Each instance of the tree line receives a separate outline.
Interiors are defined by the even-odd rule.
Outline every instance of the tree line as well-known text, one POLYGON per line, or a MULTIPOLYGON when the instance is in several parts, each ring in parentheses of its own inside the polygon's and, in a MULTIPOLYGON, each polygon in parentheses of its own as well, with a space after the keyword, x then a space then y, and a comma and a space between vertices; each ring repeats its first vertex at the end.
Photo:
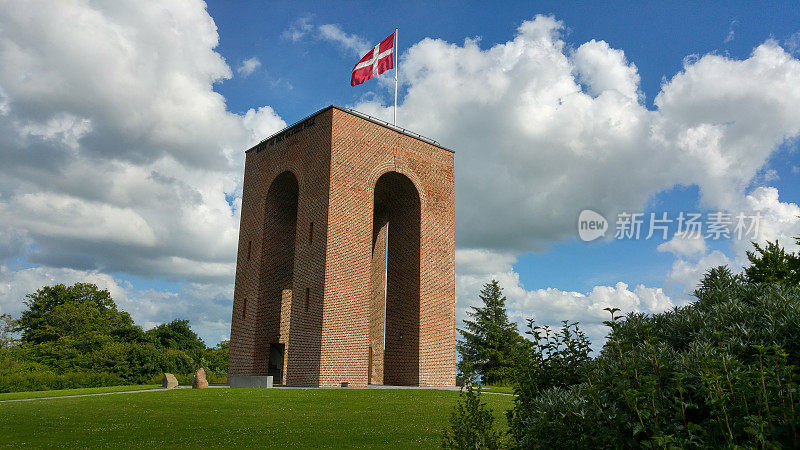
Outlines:
POLYGON ((225 382, 228 358, 228 343, 224 342, 212 348, 207 347, 190 326, 188 320, 177 319, 145 331, 133 321, 129 313, 119 310, 109 292, 89 283, 77 283, 70 286, 59 284, 43 287, 25 297, 25 309, 16 320, 6 313, 0 319, 0 392, 90 387, 130 384, 158 384, 164 371, 176 374, 182 383, 190 382, 192 373, 200 367, 205 367, 211 382, 225 382))

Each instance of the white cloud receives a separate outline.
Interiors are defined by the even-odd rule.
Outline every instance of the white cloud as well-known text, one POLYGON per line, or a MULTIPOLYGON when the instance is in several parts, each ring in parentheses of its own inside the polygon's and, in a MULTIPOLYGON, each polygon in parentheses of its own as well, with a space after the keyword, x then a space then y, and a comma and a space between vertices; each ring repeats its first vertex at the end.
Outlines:
POLYGON ((243 60, 237 69, 237 73, 241 75, 246 78, 250 75, 257 69, 261 66, 261 63, 257 57, 253 56, 253 57, 243 60))
MULTIPOLYGON (((716 209, 734 209, 745 197, 747 187, 771 155, 785 140, 800 135, 800 63, 770 39, 762 44, 745 61, 710 54, 686 61, 682 70, 666 81, 655 100, 656 110, 649 110, 640 102, 637 69, 622 52, 594 39, 571 52, 561 37, 563 24, 551 17, 539 16, 522 24, 512 40, 484 49, 468 38, 462 45, 427 38, 413 45, 402 55, 401 76, 408 90, 398 109, 398 123, 457 150, 456 182, 458 219, 456 235, 459 249, 482 248, 516 254, 543 249, 554 241, 574 238, 577 214, 587 207, 613 218, 620 210, 640 211, 655 194, 678 185, 698 185, 703 206, 716 209)), ((375 116, 391 118, 392 108, 374 100, 358 102, 354 107, 375 116)))
POLYGON ((18 131, 21 137, 25 138, 30 137, 37 137, 44 140, 62 144, 66 147, 73 150, 77 150, 79 146, 79 140, 92 130, 91 120, 77 117, 68 113, 58 113, 52 117, 45 123, 30 122, 24 125, 18 126, 18 131))
POLYGON ((346 34, 338 25, 332 24, 323 24, 318 27, 318 31, 323 39, 331 41, 338 44, 346 51, 361 58, 372 46, 363 38, 354 34, 346 34))
POLYGON ((735 39, 735 35, 734 26, 738 24, 738 20, 732 20, 729 26, 728 33, 725 38, 724 41, 726 44, 731 42, 735 39))
POLYGON ((355 34, 347 34, 338 24, 323 24, 316 27, 311 21, 311 17, 307 16, 303 16, 294 21, 282 34, 282 38, 297 42, 301 40, 316 29, 314 37, 337 44, 343 51, 349 55, 361 57, 373 46, 364 38, 355 34))
MULTIPOLYGON (((800 250, 800 246, 796 244, 794 237, 800 236, 800 206, 795 203, 780 202, 778 190, 772 187, 759 187, 745 197, 744 205, 749 214, 758 214, 760 218, 758 222, 758 235, 756 241, 762 242, 778 240, 784 248, 790 251, 800 250)), ((738 256, 743 255, 745 250, 750 250, 749 240, 737 241, 737 250, 738 256)))
POLYGON ((661 244, 656 249, 661 252, 670 252, 678 256, 689 257, 693 257, 702 255, 706 253, 707 246, 705 240, 702 236, 698 235, 696 236, 684 232, 680 233, 676 233, 671 240, 661 244))
POLYGON ((688 299, 691 292, 693 292, 698 283, 709 269, 719 266, 727 266, 735 273, 740 271, 741 267, 737 266, 735 262, 719 250, 714 250, 710 253, 705 255, 693 262, 687 260, 683 258, 677 258, 673 263, 672 267, 665 280, 665 288, 676 291, 683 298, 688 299))
POLYGON ((68 269, 57 269, 40 267, 11 271, 5 266, 0 266, 0 313, 9 313, 16 317, 25 307, 23 303, 27 294, 32 293, 43 286, 60 283, 71 284, 78 282, 87 282, 96 284, 99 288, 108 290, 117 303, 126 299, 125 290, 109 275, 93 272, 68 269))
POLYGON ((286 124, 270 106, 265 106, 257 109, 249 109, 245 114, 242 120, 244 125, 250 132, 250 138, 251 142, 257 142, 267 137, 276 131, 285 128, 286 124))
POLYGON ((541 325, 559 326, 561 320, 577 321, 593 342, 596 349, 601 346, 608 330, 601 324, 610 317, 605 308, 619 308, 622 315, 631 312, 657 313, 671 309, 676 305, 661 289, 638 285, 631 290, 626 282, 618 282, 613 286, 596 286, 587 293, 548 288, 528 290, 521 282, 513 267, 516 261, 513 257, 488 251, 458 250, 456 254, 457 274, 457 324, 459 328, 470 307, 481 306, 478 294, 483 284, 495 278, 503 288, 508 301, 509 316, 518 326, 522 332, 526 329, 526 319, 533 318, 541 325))
POLYGON ((4 116, 8 114, 10 110, 9 101, 9 100, 5 92, 2 88, 2 86, 0 86, 0 116, 4 116))
POLYGON ((800 31, 798 31, 789 36, 784 42, 784 47, 793 54, 796 55, 800 52, 800 31))
POLYGON ((290 40, 294 42, 298 41, 301 39, 313 29, 313 25, 311 23, 311 17, 307 16, 297 18, 282 34, 282 38, 290 40))
POLYGON ((764 172, 762 179, 764 183, 767 183, 776 181, 780 179, 780 177, 775 169, 769 169, 765 171, 764 172))
POLYGON ((0 262, 17 257, 24 254, 27 246, 30 245, 30 240, 26 231, 16 229, 4 224, 0 224, 0 262))
POLYGON ((575 72, 579 80, 586 84, 589 93, 594 96, 598 96, 606 91, 613 90, 633 100, 638 100, 642 95, 638 92, 640 79, 636 65, 628 63, 623 51, 611 48, 606 42, 592 40, 579 46, 572 56, 575 72))
MULTIPOLYGON (((217 31, 202 2, 114 2, 109 4, 29 2, 7 2, 0 20, 0 134, 0 228, 23 231, 31 244, 28 261, 50 266, 186 280, 230 282, 234 270, 244 149, 286 125, 271 107, 260 107, 241 116, 227 112, 224 98, 214 91, 214 83, 231 77, 231 70, 214 50, 218 42, 217 31)), ((252 58, 244 70, 258 64, 252 58)))
POLYGON ((84 240, 88 243, 108 241, 131 245, 152 246, 156 241, 155 232, 140 215, 128 208, 120 208, 101 203, 82 201, 71 197, 50 193, 19 194, 8 204, 0 203, 0 214, 6 216, 8 221, 18 228, 24 229, 35 235, 44 235, 56 238, 74 238, 84 240), (59 217, 59 221, 45 221, 41 219, 48 216, 59 217), (76 236, 75 230, 81 230, 80 236, 76 236))
MULTIPOLYGON (((725 265, 735 272, 741 272, 749 263, 746 252, 752 250, 752 242, 779 241, 780 245, 790 252, 795 252, 800 250, 794 238, 800 235, 800 206, 794 203, 780 202, 778 190, 772 187, 758 187, 742 200, 740 213, 748 217, 758 217, 755 223, 755 236, 744 232, 741 240, 735 237, 731 241, 731 255, 727 255, 718 249, 706 254, 705 245, 700 253, 698 243, 676 238, 669 242, 659 246, 659 250, 672 251, 677 257, 665 281, 665 287, 676 290, 682 298, 688 298, 689 293, 693 291, 705 272, 714 267, 725 265), (686 259, 693 257, 697 260, 693 262, 686 259)), ((746 220, 746 225, 750 226, 750 221, 746 220)))

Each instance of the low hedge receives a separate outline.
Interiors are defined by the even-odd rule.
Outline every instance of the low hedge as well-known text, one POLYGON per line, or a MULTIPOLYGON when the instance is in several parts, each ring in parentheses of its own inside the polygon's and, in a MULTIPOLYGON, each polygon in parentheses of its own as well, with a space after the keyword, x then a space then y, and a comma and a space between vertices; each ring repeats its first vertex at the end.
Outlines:
POLYGON ((69 372, 61 374, 50 372, 15 372, 13 373, 0 374, 0 393, 27 391, 53 390, 111 386, 129 384, 118 375, 107 373, 69 372))

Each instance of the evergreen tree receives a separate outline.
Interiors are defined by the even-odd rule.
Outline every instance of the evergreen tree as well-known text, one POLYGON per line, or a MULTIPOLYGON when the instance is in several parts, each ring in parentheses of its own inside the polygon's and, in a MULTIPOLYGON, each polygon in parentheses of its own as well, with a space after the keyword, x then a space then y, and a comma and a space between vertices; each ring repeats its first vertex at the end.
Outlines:
POLYGON ((758 244, 754 242, 755 251, 747 251, 747 256, 751 264, 750 266, 745 268, 745 273, 748 280, 754 283, 768 283, 783 282, 795 284, 800 284, 800 255, 785 251, 776 240, 775 242, 767 242, 766 246, 762 247, 758 244))
POLYGON ((464 320, 464 329, 460 330, 461 338, 456 345, 462 358, 460 369, 463 374, 473 372, 481 377, 484 384, 501 384, 510 380, 512 376, 512 370, 517 352, 524 340, 518 332, 516 324, 509 322, 505 305, 506 299, 499 284, 495 279, 489 283, 485 284, 479 295, 484 307, 472 307, 470 312, 466 312, 470 319, 464 320))

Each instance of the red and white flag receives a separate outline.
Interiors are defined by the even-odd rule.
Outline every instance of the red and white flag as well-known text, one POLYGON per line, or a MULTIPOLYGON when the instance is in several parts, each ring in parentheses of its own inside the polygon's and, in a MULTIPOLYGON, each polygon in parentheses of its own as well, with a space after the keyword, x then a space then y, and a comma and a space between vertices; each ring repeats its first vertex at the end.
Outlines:
POLYGON ((352 71, 351 78, 351 86, 355 86, 375 77, 388 70, 393 69, 394 65, 393 56, 394 49, 395 33, 392 33, 371 50, 357 63, 352 71))

